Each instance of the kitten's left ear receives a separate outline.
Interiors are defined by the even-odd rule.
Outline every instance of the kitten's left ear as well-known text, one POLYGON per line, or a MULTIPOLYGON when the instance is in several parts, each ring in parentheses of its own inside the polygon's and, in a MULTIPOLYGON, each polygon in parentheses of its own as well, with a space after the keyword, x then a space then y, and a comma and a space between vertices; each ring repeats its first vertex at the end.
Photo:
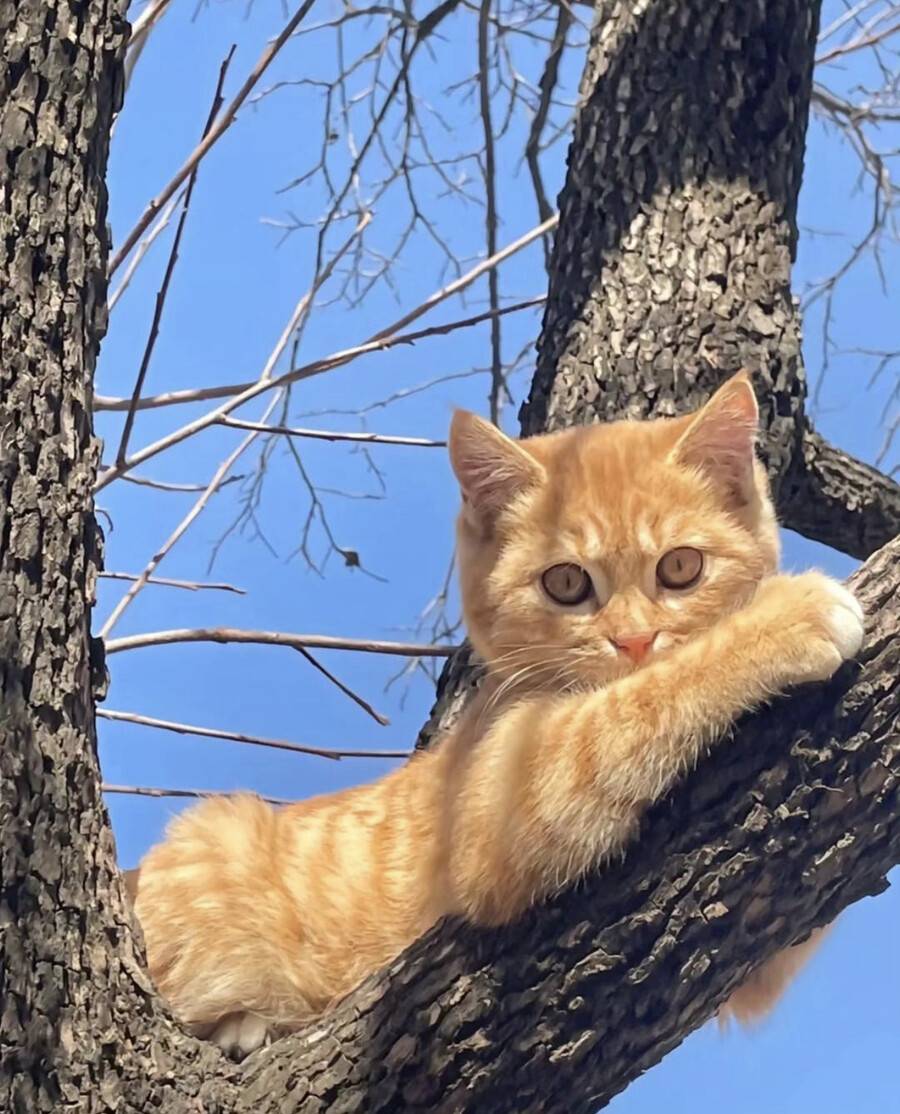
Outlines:
POLYGON ((543 466, 517 443, 489 422, 468 411, 458 410, 453 415, 448 441, 451 463, 460 485, 467 510, 482 527, 489 527, 498 513, 518 495, 543 480, 545 473, 543 466))
POLYGON ((731 497, 741 506, 750 502, 755 488, 754 470, 755 444, 758 428, 758 407, 748 373, 741 371, 728 380, 697 413, 673 451, 673 458, 679 463, 700 469, 717 485, 725 488, 731 497))

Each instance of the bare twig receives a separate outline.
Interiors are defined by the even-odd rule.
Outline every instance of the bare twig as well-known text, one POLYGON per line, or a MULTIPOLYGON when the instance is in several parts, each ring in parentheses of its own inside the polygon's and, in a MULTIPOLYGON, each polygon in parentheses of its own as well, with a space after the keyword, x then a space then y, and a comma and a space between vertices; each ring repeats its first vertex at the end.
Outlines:
MULTIPOLYGON (((204 491, 208 485, 200 483, 181 483, 157 480, 128 473, 120 477, 124 482, 157 490, 174 493, 192 493, 204 491)), ((220 484, 220 488, 232 483, 238 482, 244 477, 240 475, 233 475, 228 477, 220 484)))
MULTIPOLYGON (((484 142, 484 179, 486 199, 486 213, 485 220, 487 257, 493 257, 497 251, 497 230, 496 163, 489 83, 489 37, 492 0, 482 0, 479 11, 477 48, 480 114, 482 122, 484 142)), ((488 274, 489 306, 494 313, 490 325, 491 347, 491 384, 489 394, 489 414, 494 424, 499 424, 501 400, 505 385, 503 374, 500 319, 497 313, 500 298, 497 268, 492 268, 488 274)))
MULTIPOLYGON (((200 514, 214 494, 221 488, 234 464, 260 435, 254 431, 244 438, 219 466, 205 489, 172 533, 150 560, 141 575, 117 604, 100 631, 100 637, 107 638, 111 630, 146 584, 157 567, 200 514)), ((358 234, 371 221, 371 214, 366 213, 361 218, 354 232, 313 282, 312 286, 300 299, 261 372, 259 384, 266 385, 271 381, 271 375, 293 332, 308 311, 316 293, 330 276, 338 261, 358 234)), ((271 398, 262 416, 263 425, 280 400, 280 393, 271 398)), ((124 462, 114 467, 125 467, 124 462)))
MULTIPOLYGON (((468 317, 408 333, 403 333, 387 338, 379 344, 364 346, 366 351, 382 351, 402 345, 411 345, 422 339, 446 335, 458 329, 476 326, 496 316, 502 316, 543 305, 546 300, 545 296, 537 296, 494 311, 490 310, 468 317)), ((140 399, 137 410, 149 409, 228 397, 238 394, 255 385, 256 380, 239 383, 169 392, 140 399)), ((106 411, 110 412, 126 410, 129 404, 129 399, 95 396, 94 405, 95 412, 106 411)), ((316 364, 293 368, 292 373, 301 373, 316 364)), ((132 482, 150 482, 133 479, 132 482)), ((354 357, 349 356, 345 362, 354 357)))
POLYGON ((105 649, 108 655, 128 650, 178 643, 209 642, 224 644, 235 643, 284 646, 294 649, 303 648, 344 650, 400 656, 447 657, 458 648, 452 645, 421 645, 379 640, 347 638, 315 634, 311 635, 280 632, 245 630, 237 628, 184 628, 143 633, 106 641, 105 649))
POLYGON ((98 717, 117 722, 125 722, 172 732, 177 734, 220 739, 245 744, 270 748, 314 756, 336 761, 346 758, 364 758, 395 759, 409 757, 410 750, 354 749, 342 749, 325 748, 284 740, 186 724, 138 714, 102 708, 97 710, 98 717))
MULTIPOLYGON (((127 449, 135 417, 136 404, 141 394, 158 335, 168 293, 178 258, 178 254, 197 178, 199 163, 189 173, 180 215, 171 247, 161 286, 156 296, 153 317, 132 394, 115 460, 119 465, 126 459, 127 449)), ((212 104, 202 134, 202 139, 209 135, 222 104, 222 92, 228 69, 236 48, 233 44, 220 67, 212 104)))
MULTIPOLYGON (((251 433, 233 450, 219 466, 202 493, 168 538, 149 560, 143 571, 117 603, 100 630, 100 637, 105 639, 130 605, 150 580, 152 574, 200 514, 221 485, 233 465, 252 442, 256 435, 251 433)), ((269 410, 275 406, 278 397, 271 399, 269 410)))
POLYGON ((289 436, 322 440, 333 442, 344 441, 370 444, 371 443, 419 447, 446 447, 447 442, 442 440, 431 440, 422 438, 375 434, 366 432, 338 432, 270 425, 225 417, 218 423, 228 427, 289 436))
POLYGON ((118 286, 108 299, 108 306, 109 312, 113 309, 129 285, 134 274, 155 240, 167 228, 175 209, 183 198, 183 191, 176 194, 169 202, 145 237, 141 241, 136 251, 131 258, 120 281, 118 286))
POLYGON ((145 47, 151 33, 165 13, 172 0, 150 0, 146 7, 134 20, 131 26, 131 30, 125 62, 125 87, 128 88, 136 65, 145 47))
MULTIPOLYGON (((108 794, 117 794, 139 796, 153 798, 177 798, 204 799, 233 796, 250 792, 246 790, 230 791, 211 791, 196 789, 170 788, 124 785, 117 785, 104 782, 101 786, 101 791, 108 794)), ((290 799, 265 796, 252 794, 267 803, 278 806, 292 805, 297 802, 290 799)))
POLYGON ((244 102, 276 56, 314 4, 316 0, 304 0, 277 37, 265 49, 238 92, 219 117, 215 125, 191 154, 181 168, 171 180, 148 205, 141 217, 110 260, 108 272, 112 276, 128 255, 158 212, 162 208, 231 125, 244 102))
MULTIPOLYGON (((241 595, 247 595, 246 590, 224 582, 200 582, 177 579, 152 577, 148 577, 146 583, 194 591, 205 590, 212 590, 225 591, 241 595)), ((100 578, 134 582, 141 578, 136 574, 117 572, 104 571, 99 574, 100 578)))
MULTIPOLYGON (((548 119, 554 91, 558 83, 560 63, 565 50, 568 31, 573 18, 568 4, 563 2, 558 5, 557 18, 553 36, 539 83, 540 97, 537 109, 533 117, 525 150, 525 155, 535 194, 540 221, 546 220, 553 211, 546 194, 540 167, 541 141, 548 119)), ((546 236, 544 240, 545 266, 549 271, 550 257, 550 240, 546 236)))
POLYGON ((329 407, 313 411, 302 412, 299 416, 304 418, 340 415, 364 418, 368 414, 374 410, 382 409, 394 403, 417 395, 444 383, 467 379, 484 374, 484 369, 475 367, 461 372, 447 373, 396 391, 382 398, 356 408, 329 407))
MULTIPOLYGON (((483 275, 499 265, 557 226, 559 218, 558 212, 482 261, 463 275, 436 292, 412 310, 373 336, 369 343, 393 337, 401 330, 442 302, 456 294, 460 293, 483 275)), ((500 314, 492 308, 490 319, 500 314)))
POLYGON ((376 711, 368 702, 333 674, 312 654, 306 648, 297 646, 297 650, 304 658, 310 664, 323 675, 344 694, 371 716, 381 726, 388 726, 390 722, 389 718, 376 711))
POLYGON ((816 56, 816 65, 823 65, 854 52, 875 46, 883 42, 888 38, 900 31, 900 19, 868 34, 861 34, 816 56))
POLYGON ((483 274, 531 243, 557 224, 558 215, 554 215, 549 221, 544 222, 475 267, 465 275, 444 287, 401 318, 360 345, 287 372, 280 376, 255 383, 218 407, 140 450, 127 460, 108 469, 98 477, 96 490, 100 490, 129 470, 216 423, 224 416, 268 390, 309 378, 345 364, 367 352, 376 351, 389 346, 388 342, 401 343, 403 339, 396 336, 399 330, 425 313, 436 305, 464 289, 483 274))

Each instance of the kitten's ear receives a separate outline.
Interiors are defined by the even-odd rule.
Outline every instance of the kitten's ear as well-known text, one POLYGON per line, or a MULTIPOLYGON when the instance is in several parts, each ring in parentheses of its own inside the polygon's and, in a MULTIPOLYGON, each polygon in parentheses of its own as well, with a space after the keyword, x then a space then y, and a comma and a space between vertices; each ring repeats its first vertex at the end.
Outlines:
POLYGON ((542 465, 533 457, 491 423, 468 411, 458 410, 453 414, 448 441, 451 464, 459 482, 466 507, 482 525, 489 525, 498 512, 519 494, 542 481, 546 474, 542 465))
POLYGON ((716 484, 726 489, 729 494, 740 506, 750 502, 755 488, 754 470, 755 444, 758 428, 758 406, 748 373, 741 371, 728 380, 697 413, 672 452, 676 462, 700 469, 716 484))

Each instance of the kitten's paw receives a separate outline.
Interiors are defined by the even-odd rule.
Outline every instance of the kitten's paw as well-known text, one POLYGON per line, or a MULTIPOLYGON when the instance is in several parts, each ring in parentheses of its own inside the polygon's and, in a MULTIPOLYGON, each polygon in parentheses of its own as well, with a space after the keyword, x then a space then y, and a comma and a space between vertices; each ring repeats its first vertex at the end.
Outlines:
POLYGON ((864 614, 861 606, 855 596, 843 585, 826 577, 822 577, 825 594, 831 597, 824 616, 830 638, 843 661, 852 659, 858 652, 862 644, 864 633, 864 614))
POLYGON ((268 1042, 268 1026, 264 1019, 255 1014, 244 1012, 228 1014, 219 1021, 209 1038, 220 1047, 225 1054, 239 1061, 268 1042))
POLYGON ((786 635, 784 665, 789 675, 787 681, 792 684, 826 680, 832 676, 844 661, 852 659, 859 651, 864 636, 864 614, 859 602, 844 585, 817 571, 793 577, 788 576, 772 578, 771 587, 766 593, 770 605, 774 606, 779 624, 786 635))

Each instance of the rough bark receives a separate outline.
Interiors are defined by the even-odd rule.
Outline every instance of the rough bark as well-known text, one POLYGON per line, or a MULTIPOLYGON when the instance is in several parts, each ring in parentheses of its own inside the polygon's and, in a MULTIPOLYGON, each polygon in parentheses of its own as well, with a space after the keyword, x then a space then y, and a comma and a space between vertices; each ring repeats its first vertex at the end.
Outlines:
POLYGON ((119 100, 119 58, 125 35, 123 0, 0 0, 0 565, 0 1100, 0 1109, 18 1114, 65 1109, 108 1110, 116 1104, 116 1047, 142 1009, 150 1017, 155 1009, 131 943, 130 921, 121 900, 113 843, 99 789, 92 691, 99 665, 89 634, 90 612, 100 550, 91 497, 98 455, 91 427, 91 384, 98 344, 105 327, 106 193, 103 180, 112 114, 119 100))
POLYGON ((802 462, 795 465, 782 485, 781 512, 784 526, 862 560, 900 532, 900 486, 891 478, 828 443, 812 429, 805 427, 801 446, 802 462))
MULTIPOLYGON (((176 1029, 149 991, 124 909, 99 792, 90 684, 93 662, 87 624, 98 557, 90 490, 97 458, 89 424, 90 377, 103 327, 105 234, 103 181, 109 124, 116 101, 123 0, 0 0, 0 145, 4 153, 0 251, 0 1108, 19 1114, 64 1109, 93 1112, 593 1111, 709 1015, 752 965, 883 884, 885 871, 900 858, 900 542, 871 559, 857 578, 874 620, 859 664, 741 724, 730 741, 648 816, 640 840, 623 861, 496 933, 444 922, 320 1023, 256 1055, 240 1068, 176 1029)), ((664 410, 706 394, 719 373, 755 352, 777 395, 769 407, 770 459, 783 488, 803 439, 799 355, 786 281, 815 9, 797 1, 656 0, 642 5, 601 4, 586 86, 590 95, 574 146, 540 368, 527 419, 533 429, 605 413, 664 410), (638 164, 672 184, 662 226, 637 211, 647 190, 638 164), (632 241, 642 245, 634 261, 606 255, 590 223, 608 219, 611 253, 632 241), (677 291, 661 286, 654 306, 639 301, 639 291, 677 275, 677 291), (605 95, 616 129, 603 148, 605 118, 590 114, 605 95), (639 87, 657 92, 668 116, 652 117, 639 87), (702 134, 714 137, 706 163, 698 156, 702 134), (664 231, 667 257, 646 228, 664 231), (645 128, 634 128, 628 114, 642 110, 645 128), (707 350, 715 359, 699 363, 686 357, 707 350), (748 170, 743 154, 769 160, 748 170), (723 250, 726 270, 709 270, 723 250), (577 256, 579 236, 594 254, 577 256)))
POLYGON ((873 558, 853 580, 872 618, 864 652, 827 686, 814 686, 747 720, 671 797, 654 808, 626 859, 510 927, 484 933, 453 922, 442 925, 308 1034, 277 1045, 246 1068, 245 1108, 267 1114, 282 1110, 402 1111, 576 1114, 594 1112, 701 1024, 756 963, 834 917, 849 902, 884 889, 884 873, 900 859, 900 590, 900 540, 873 558), (282 1105, 286 1086, 295 1105, 282 1105))

